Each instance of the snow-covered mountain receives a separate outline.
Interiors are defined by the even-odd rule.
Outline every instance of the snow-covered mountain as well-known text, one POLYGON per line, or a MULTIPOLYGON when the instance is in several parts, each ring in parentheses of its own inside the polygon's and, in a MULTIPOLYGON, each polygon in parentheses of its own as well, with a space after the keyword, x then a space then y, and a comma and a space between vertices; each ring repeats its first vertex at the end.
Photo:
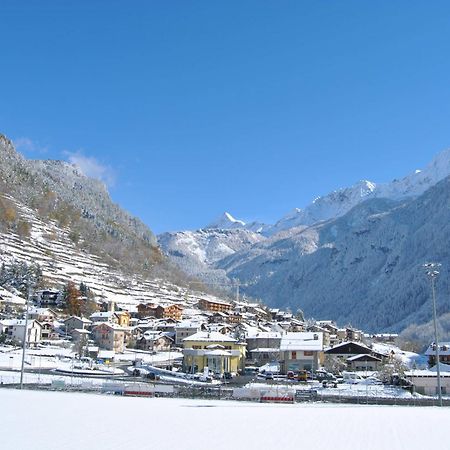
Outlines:
POLYGON ((441 180, 450 175, 450 148, 438 154, 424 170, 417 170, 413 173, 401 179, 396 179, 389 183, 378 184, 365 180, 360 181, 350 187, 340 189, 332 192, 327 195, 316 198, 312 203, 303 209, 296 208, 270 227, 264 231, 268 234, 273 235, 283 230, 304 225, 312 225, 318 222, 340 217, 357 205, 371 198, 385 198, 393 200, 399 200, 407 198, 417 197, 441 180))
MULTIPOLYGON (((247 230, 244 222, 234 220, 215 222, 217 226, 232 227, 233 246, 227 244, 231 236, 218 228, 208 229, 208 240, 199 239, 194 231, 196 246, 188 245, 182 233, 172 233, 168 240, 159 239, 162 250, 184 270, 205 280, 220 274, 220 280, 239 279, 248 295, 260 298, 271 306, 302 308, 307 315, 347 322, 375 331, 385 329, 400 330, 414 321, 421 322, 428 321, 428 294, 426 280, 421 272, 421 264, 429 260, 439 260, 449 269, 450 221, 450 150, 446 150, 435 157, 425 169, 385 184, 363 181, 318 198, 305 208, 294 210, 271 227, 267 226, 249 240, 248 235, 239 233, 247 230), (220 247, 230 249, 224 252, 216 252, 214 258, 203 258, 201 266, 193 263, 193 247, 197 256, 205 254, 208 242, 220 242, 220 247), (241 245, 238 239, 246 239, 241 245)), ((450 291, 447 279, 441 281, 444 290, 450 291)))
POLYGON ((409 198, 398 201, 374 198, 360 204, 341 217, 304 228, 295 228, 287 231, 283 237, 274 236, 271 240, 256 245, 244 252, 235 254, 219 262, 216 267, 225 269, 228 276, 239 279, 245 286, 243 290, 249 295, 262 298, 269 305, 280 307, 302 308, 307 316, 335 319, 342 324, 351 323, 370 331, 389 330, 398 331, 413 323, 424 323, 431 319, 430 288, 422 267, 425 262, 436 261, 442 264, 441 276, 437 280, 438 306, 440 314, 450 311, 450 304, 445 299, 450 291, 449 277, 450 259, 450 175, 417 197, 409 198))
POLYGON ((241 220, 235 219, 229 212, 224 212, 221 216, 211 223, 205 228, 210 229, 228 229, 241 228, 245 228, 245 222, 241 220))
POLYGON ((207 229, 229 230, 232 229, 245 229, 257 233, 265 234, 266 230, 270 229, 270 226, 260 222, 254 221, 247 223, 241 220, 234 218, 229 212, 224 212, 221 216, 205 227, 207 229))
POLYGON ((17 280, 8 278, 10 274, 27 267, 38 268, 43 278, 41 287, 60 288, 69 281, 86 284, 97 298, 113 301, 132 310, 139 302, 170 303, 184 304, 187 308, 194 306, 201 297, 208 296, 199 288, 194 290, 187 288, 188 279, 163 257, 157 245, 155 236, 147 226, 112 202, 104 185, 100 181, 85 177, 76 166, 60 161, 29 161, 16 152, 11 141, 0 134, 0 300, 17 303, 23 302, 26 289, 18 290, 15 286, 17 280))
POLYGON ((196 276, 209 283, 216 284, 232 285, 223 270, 214 268, 215 264, 219 261, 239 251, 249 248, 256 243, 266 239, 262 235, 243 228, 234 228, 230 229, 213 227, 215 228, 207 228, 194 231, 186 231, 170 233, 164 233, 158 236, 158 242, 163 252, 180 268, 189 275, 196 276))
MULTIPOLYGON (((104 185, 99 181, 86 177, 74 165, 61 161, 42 161, 28 160, 14 150, 13 143, 4 136, 0 135, 0 193, 5 193, 24 205, 36 210, 40 217, 56 221, 62 226, 70 228, 72 240, 76 243, 80 238, 87 250, 100 255, 110 263, 130 272, 140 272, 160 261, 161 257, 154 234, 143 222, 127 213, 112 201, 104 185)), ((10 224, 2 224, 7 228, 17 228, 17 221, 12 220, 10 224)), ((10 205, 11 213, 14 213, 14 205, 10 205)))

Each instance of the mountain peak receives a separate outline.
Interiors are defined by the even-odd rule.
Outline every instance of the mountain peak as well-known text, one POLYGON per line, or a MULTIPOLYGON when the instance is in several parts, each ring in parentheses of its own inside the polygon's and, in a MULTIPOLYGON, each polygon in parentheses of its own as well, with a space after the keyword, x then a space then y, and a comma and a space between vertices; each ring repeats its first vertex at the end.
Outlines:
POLYGON ((241 220, 236 219, 228 212, 224 212, 224 213, 206 227, 206 228, 211 229, 225 229, 244 228, 246 224, 241 220))

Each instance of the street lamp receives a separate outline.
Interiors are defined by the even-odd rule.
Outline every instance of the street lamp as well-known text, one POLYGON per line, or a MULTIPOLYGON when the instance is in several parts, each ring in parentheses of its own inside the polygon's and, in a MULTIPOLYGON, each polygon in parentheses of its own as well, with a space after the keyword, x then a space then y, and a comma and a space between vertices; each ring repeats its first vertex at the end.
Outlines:
POLYGON ((430 279, 432 294, 433 317, 435 340, 435 357, 437 372, 437 386, 439 402, 439 406, 442 406, 442 397, 440 373, 439 347, 437 326, 436 309, 435 280, 439 274, 438 268, 442 265, 439 263, 427 263, 423 265, 425 270, 426 274, 430 279))

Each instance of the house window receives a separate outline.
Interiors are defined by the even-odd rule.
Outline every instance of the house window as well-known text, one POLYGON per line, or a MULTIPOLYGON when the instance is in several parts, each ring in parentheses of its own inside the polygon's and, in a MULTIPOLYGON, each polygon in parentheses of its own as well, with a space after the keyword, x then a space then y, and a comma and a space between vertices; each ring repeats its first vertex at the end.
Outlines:
POLYGON ((297 353, 296 351, 292 351, 291 354, 291 359, 297 359, 297 353))
POLYGON ((311 351, 304 351, 304 356, 313 356, 313 352, 311 351))

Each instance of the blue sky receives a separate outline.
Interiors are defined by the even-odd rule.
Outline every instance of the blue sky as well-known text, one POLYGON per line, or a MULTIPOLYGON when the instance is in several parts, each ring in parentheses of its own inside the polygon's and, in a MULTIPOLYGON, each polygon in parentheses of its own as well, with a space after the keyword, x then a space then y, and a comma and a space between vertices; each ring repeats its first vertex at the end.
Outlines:
POLYGON ((156 232, 202 227, 225 210, 244 220, 275 221, 294 207, 303 207, 315 197, 365 178, 382 183, 422 167, 437 153, 450 145, 450 1, 399 1, 131 1, 1 1, 0 6, 1 91, 0 131, 17 142, 19 150, 30 158, 56 158, 77 162, 88 172, 107 181, 113 199, 145 222, 156 232))

